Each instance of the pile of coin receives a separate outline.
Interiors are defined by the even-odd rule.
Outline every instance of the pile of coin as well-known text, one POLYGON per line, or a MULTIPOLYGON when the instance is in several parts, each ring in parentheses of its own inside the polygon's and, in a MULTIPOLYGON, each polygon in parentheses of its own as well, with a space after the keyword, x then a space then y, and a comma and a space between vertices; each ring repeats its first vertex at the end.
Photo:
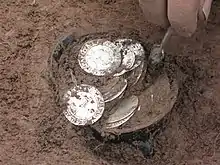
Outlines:
MULTIPOLYGON (((138 42, 134 41, 130 39, 119 39, 114 41, 110 41, 105 39, 94 39, 96 40, 91 40, 84 43, 79 51, 78 57, 78 61, 79 65, 83 71, 89 74, 96 76, 109 76, 113 77, 107 82, 107 84, 98 88, 97 87, 85 84, 77 84, 71 89, 70 89, 65 93, 64 98, 67 107, 64 111, 65 116, 69 121, 75 125, 89 125, 93 124, 99 120, 102 116, 105 109, 105 103, 110 102, 123 96, 129 84, 130 85, 135 85, 139 80, 144 71, 144 66, 145 52, 143 46, 138 42), (123 76, 128 72, 129 72, 128 76, 123 76)), ((139 104, 139 100, 137 96, 132 95, 124 98, 111 110, 112 114, 110 115, 106 122, 105 128, 109 129, 118 127, 128 121, 140 107, 139 104)))

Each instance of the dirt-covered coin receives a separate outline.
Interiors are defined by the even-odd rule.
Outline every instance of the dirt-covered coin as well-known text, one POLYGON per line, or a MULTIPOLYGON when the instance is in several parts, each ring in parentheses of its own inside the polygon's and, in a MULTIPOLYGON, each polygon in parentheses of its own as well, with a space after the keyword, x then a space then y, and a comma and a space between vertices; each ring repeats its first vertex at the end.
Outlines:
POLYGON ((84 84, 82 84, 74 87, 66 92, 64 96, 64 100, 66 101, 66 106, 67 104, 66 110, 64 110, 64 114, 69 121, 75 125, 86 125, 95 123, 96 121, 100 119, 104 111, 104 100, 101 93, 95 87, 84 84))

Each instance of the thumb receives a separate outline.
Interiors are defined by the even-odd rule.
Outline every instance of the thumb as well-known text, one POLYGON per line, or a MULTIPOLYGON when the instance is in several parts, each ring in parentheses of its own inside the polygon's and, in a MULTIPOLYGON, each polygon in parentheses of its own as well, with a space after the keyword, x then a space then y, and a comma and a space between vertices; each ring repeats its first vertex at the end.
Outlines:
POLYGON ((201 4, 202 18, 203 20, 207 20, 210 13, 212 1, 214 0, 202 0, 201 4))

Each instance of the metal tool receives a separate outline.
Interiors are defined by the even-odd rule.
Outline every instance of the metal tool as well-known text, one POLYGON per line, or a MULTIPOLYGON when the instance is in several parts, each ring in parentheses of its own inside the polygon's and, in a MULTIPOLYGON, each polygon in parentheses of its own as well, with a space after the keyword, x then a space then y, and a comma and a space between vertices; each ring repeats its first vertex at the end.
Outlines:
POLYGON ((159 44, 155 44, 152 49, 150 54, 149 59, 151 63, 152 64, 157 64, 161 62, 164 58, 164 49, 165 45, 169 42, 169 40, 172 35, 173 31, 171 27, 169 27, 161 43, 162 44, 157 45, 159 44))

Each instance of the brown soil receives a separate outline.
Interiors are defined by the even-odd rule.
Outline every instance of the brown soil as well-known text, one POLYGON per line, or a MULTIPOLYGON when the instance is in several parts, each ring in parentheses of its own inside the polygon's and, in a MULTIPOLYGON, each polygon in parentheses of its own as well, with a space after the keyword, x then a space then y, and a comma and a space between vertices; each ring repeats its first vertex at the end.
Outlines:
MULTIPOLYGON (((124 29, 123 33, 115 31, 110 31, 103 33, 94 33, 77 37, 73 33, 66 37, 58 43, 53 52, 48 60, 48 69, 45 76, 48 81, 56 99, 57 105, 62 109, 66 109, 66 105, 63 101, 63 96, 66 91, 77 84, 86 84, 94 86, 100 89, 108 84, 114 78, 112 74, 100 77, 89 74, 82 70, 78 63, 78 53, 84 42, 98 38, 106 39, 113 42, 117 39, 124 38, 128 38, 134 40, 131 42, 136 43, 136 38, 143 45, 146 52, 145 57, 142 61, 146 60, 141 79, 143 79, 136 84, 130 84, 136 81, 136 76, 128 76, 132 74, 129 72, 122 76, 129 82, 125 93, 115 100, 105 103, 105 110, 101 119, 92 126, 99 132, 102 132, 106 120, 112 112, 112 108, 123 99, 129 96, 134 95, 138 96, 140 104, 140 109, 135 114, 129 122, 116 131, 116 129, 110 130, 105 132, 123 133, 135 131, 148 127, 157 121, 170 112, 172 107, 176 100, 178 91, 177 88, 175 90, 176 83, 172 83, 170 91, 169 79, 165 76, 162 76, 159 82, 158 75, 164 74, 164 70, 170 73, 174 73, 177 67, 176 64, 172 64, 176 67, 170 67, 171 64, 169 60, 170 57, 167 55, 167 61, 156 66, 151 66, 147 59, 149 55, 150 49, 149 45, 146 40, 145 40, 134 31, 129 31, 128 29, 124 29), (65 41, 69 38, 72 42, 67 45, 65 41), (156 80, 157 84, 152 85, 152 80, 156 80), (152 103, 151 94, 154 94, 154 101, 152 103), (152 72, 149 75, 150 67, 152 72), (174 69, 174 72, 171 70, 174 69), (145 73, 147 73, 145 77, 145 73)), ((173 75, 169 74, 171 81, 173 75)), ((119 86, 119 90, 123 86, 119 86)), ((122 70, 119 67, 118 71, 122 70)), ((128 42, 127 45, 132 44, 128 42)), ((154 128, 159 130, 161 128, 154 128)))
POLYGON ((142 164, 165 165, 169 164, 182 165, 186 164, 193 165, 201 164, 220 165, 220 79, 219 75, 220 63, 220 31, 220 3, 214 2, 212 12, 206 29, 202 29, 191 38, 183 38, 176 36, 172 38, 167 50, 171 64, 177 64, 186 77, 185 82, 181 88, 179 100, 175 108, 171 121, 164 131, 156 139, 156 154, 150 159, 144 159, 140 152, 128 144, 101 144, 92 138, 83 138, 84 130, 79 128, 75 129, 61 114, 61 110, 56 106, 53 95, 49 89, 47 82, 42 75, 47 66, 47 60, 56 42, 62 35, 74 31, 78 34, 93 32, 101 32, 111 29, 122 31, 126 28, 136 31, 151 44, 160 40, 164 34, 164 30, 145 22, 139 7, 137 1, 129 0, 108 1, 104 0, 39 0, 33 1, 25 0, 13 1, 15 0, 1 1, 0 10, 0 87, 0 164, 18 165, 23 164, 43 165, 56 164, 83 164, 87 165, 110 164, 142 164))

